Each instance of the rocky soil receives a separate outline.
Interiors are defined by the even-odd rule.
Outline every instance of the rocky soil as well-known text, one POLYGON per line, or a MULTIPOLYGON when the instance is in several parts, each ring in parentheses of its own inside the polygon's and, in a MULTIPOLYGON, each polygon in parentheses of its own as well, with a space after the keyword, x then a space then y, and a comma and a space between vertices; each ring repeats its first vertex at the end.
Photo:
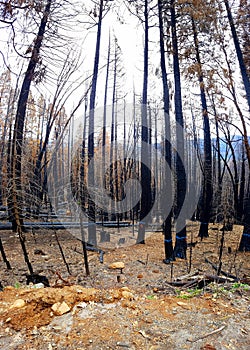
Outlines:
MULTIPOLYGON (((242 230, 241 226, 234 226, 233 231, 226 232, 222 259, 222 271, 238 277, 238 283, 224 276, 225 281, 207 283, 203 288, 199 282, 207 280, 207 276, 216 276, 216 272, 208 261, 218 265, 219 247, 222 233, 219 226, 211 225, 209 237, 200 242, 197 237, 198 225, 189 223, 188 232, 188 243, 192 238, 196 245, 188 248, 187 260, 176 260, 173 264, 165 265, 162 261, 164 257, 162 233, 154 233, 147 238, 145 245, 116 246, 110 247, 103 244, 102 248, 105 252, 102 264, 99 253, 89 251, 90 276, 86 276, 81 244, 72 233, 64 231, 38 231, 26 233, 26 241, 32 266, 38 274, 48 277, 50 287, 45 288, 41 283, 26 285, 28 272, 22 254, 17 236, 9 231, 0 232, 6 255, 13 269, 9 271, 1 258, 0 262, 0 280, 4 288, 0 295, 0 349, 88 349, 92 350, 111 349, 149 349, 153 350, 176 349, 249 349, 250 339, 250 254, 236 251, 242 230), (56 237, 65 255, 62 256, 56 237)), ((118 234, 123 237, 125 231, 118 234)), ((127 230, 126 234, 133 235, 127 230)))

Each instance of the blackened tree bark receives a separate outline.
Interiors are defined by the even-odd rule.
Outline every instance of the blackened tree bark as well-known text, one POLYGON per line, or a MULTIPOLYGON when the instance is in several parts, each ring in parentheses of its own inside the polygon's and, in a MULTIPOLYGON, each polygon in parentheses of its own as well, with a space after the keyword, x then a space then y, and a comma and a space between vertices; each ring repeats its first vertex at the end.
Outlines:
MULTIPOLYGON (((165 159, 169 167, 169 170, 171 170, 171 142, 170 121, 170 117, 169 112, 170 108, 169 97, 169 91, 167 75, 165 57, 164 37, 163 18, 163 0, 158 0, 158 11, 159 23, 160 45, 161 68, 162 76, 163 91, 164 113, 165 128, 164 153, 165 159)), ((168 214, 163 224, 164 239, 165 257, 164 262, 169 263, 174 260, 174 254, 172 240, 172 207, 171 210, 168 214)), ((168 203, 172 203, 172 192, 171 175, 168 170, 166 175, 165 173, 164 190, 162 201, 161 204, 161 208, 163 212, 169 207, 168 203)))
POLYGON ((246 94, 249 110, 250 113, 250 82, 248 74, 246 65, 244 61, 242 50, 240 46, 240 43, 236 30, 229 2, 228 0, 224 0, 225 8, 226 6, 227 15, 231 30, 235 48, 240 68, 242 78, 246 94))
MULTIPOLYGON (((80 162, 80 182, 79 186, 80 196, 81 209, 84 211, 85 210, 86 200, 86 183, 85 179, 86 175, 86 168, 85 170, 86 164, 86 140, 87 120, 87 97, 85 101, 83 128, 83 136, 82 134, 83 139, 82 140, 80 162)), ((82 213, 79 218, 82 219, 82 213)))
POLYGON ((115 201, 117 200, 116 195, 116 168, 117 164, 118 163, 114 162, 114 158, 116 150, 115 144, 116 136, 116 109, 117 79, 117 70, 118 58, 117 43, 115 38, 114 64, 113 77, 112 105, 111 118, 111 133, 110 156, 110 175, 109 179, 110 183, 109 186, 111 198, 111 220, 114 221, 116 220, 116 210, 115 201))
POLYGON ((245 153, 243 141, 242 139, 241 162, 241 167, 240 182, 239 195, 237 217, 236 216, 237 222, 238 223, 242 223, 243 216, 244 210, 244 198, 246 179, 246 173, 245 169, 246 163, 245 153))
POLYGON ((18 103, 14 127, 12 148, 11 167, 11 184, 12 210, 13 214, 12 221, 12 229, 18 232, 25 259, 30 272, 33 273, 33 270, 29 260, 24 241, 23 232, 22 203, 22 185, 21 187, 22 172, 21 165, 22 155, 23 133, 28 99, 31 83, 32 82, 37 64, 40 58, 40 51, 49 17, 52 0, 48 0, 46 5, 44 11, 41 21, 28 66, 23 82, 20 93, 18 103))
MULTIPOLYGON (((96 92, 98 73, 100 50, 101 35, 103 15, 104 5, 104 0, 100 0, 99 7, 97 34, 95 53, 94 66, 93 73, 91 90, 90 94, 89 113, 89 119, 88 142, 88 162, 90 166, 88 168, 88 186, 94 185, 94 175, 95 177, 94 170, 93 162, 94 152, 94 126, 95 106, 96 92)), ((92 245, 96 246, 97 242, 95 220, 95 203, 92 197, 89 194, 88 199, 88 216, 90 220, 88 227, 88 242, 92 245)))
POLYGON ((144 60, 143 83, 143 87, 141 109, 141 138, 142 142, 141 147, 141 190, 142 190, 140 206, 140 220, 138 234, 137 239, 137 243, 144 244, 145 242, 145 228, 147 224, 147 216, 150 211, 152 202, 151 189, 151 171, 147 165, 148 163, 149 151, 148 153, 149 145, 148 147, 149 139, 148 117, 147 114, 148 90, 148 58, 149 54, 148 50, 149 40, 148 36, 149 34, 149 27, 148 0, 144 0, 144 60))
POLYGON ((8 125, 10 122, 11 109, 13 108, 14 101, 14 97, 16 93, 17 92, 14 92, 12 88, 8 91, 9 96, 7 108, 6 113, 2 134, 0 146, 0 205, 3 205, 6 194, 4 193, 3 182, 3 169, 5 156, 4 155, 6 151, 7 139, 7 131, 8 125))
MULTIPOLYGON (((244 86, 249 109, 250 113, 250 82, 246 65, 244 59, 241 47, 240 46, 240 42, 236 30, 229 2, 228 0, 224 0, 225 8, 226 6, 227 15, 231 30, 235 48, 237 57, 239 63, 242 79, 244 86)), ((250 214, 249 216, 250 210, 250 196, 249 183, 248 188, 246 196, 244 203, 244 218, 243 216, 244 229, 239 248, 240 251, 250 251, 250 214)), ((248 162, 248 166, 250 171, 250 147, 247 132, 246 124, 244 118, 240 115, 241 120, 243 129, 243 133, 244 141, 248 162)))
POLYGON ((216 187, 216 191, 214 197, 214 205, 216 209, 216 222, 221 222, 223 218, 223 213, 221 212, 222 196, 222 182, 223 180, 221 162, 221 148, 220 143, 219 128, 219 124, 218 117, 214 100, 213 95, 212 96, 212 104, 215 117, 216 140, 216 144, 217 162, 215 171, 217 180, 216 187))
POLYGON ((199 44, 196 26, 195 21, 191 17, 194 42, 196 55, 196 59, 198 66, 198 77, 200 89, 200 96, 201 100, 203 121, 204 139, 204 145, 203 176, 202 199, 201 204, 200 213, 200 217, 201 223, 198 237, 199 236, 202 240, 204 237, 208 237, 208 225, 210 220, 212 205, 213 190, 212 181, 212 155, 211 140, 210 125, 209 121, 207 105, 204 80, 200 54, 199 44))
POLYGON ((230 134, 230 129, 228 126, 224 131, 225 138, 229 147, 231 155, 233 169, 230 169, 226 163, 228 170, 229 174, 232 180, 233 195, 234 199, 234 204, 230 214, 235 218, 233 219, 237 218, 239 207, 239 174, 237 160, 238 156, 236 153, 233 143, 234 143, 234 139, 230 134))
MULTIPOLYGON (((244 203, 244 212, 243 221, 244 225, 243 232, 240 243, 239 247, 239 251, 250 251, 250 175, 248 178, 248 186, 246 195, 244 203)), ((249 164, 249 171, 250 169, 250 162, 249 164)))
MULTIPOLYGON (((107 135, 106 131, 107 125, 107 109, 108 89, 109 80, 110 66, 110 57, 111 49, 110 32, 109 34, 109 38, 108 49, 107 60, 106 75, 104 93, 104 107, 103 120, 102 141, 102 180, 103 186, 106 190, 107 185, 106 172, 105 166, 106 168, 106 141, 107 135)), ((103 210, 102 210, 102 220, 107 221, 108 221, 108 213, 103 210)))
POLYGON ((181 88, 180 69, 179 62, 178 43, 176 25, 176 21, 175 0, 170 0, 171 26, 172 42, 173 58, 174 78, 175 94, 174 99, 175 107, 176 129, 176 141, 177 145, 176 160, 176 176, 177 180, 176 193, 176 210, 175 214, 176 218, 176 239, 175 243, 174 252, 175 257, 186 259, 187 244, 186 239, 186 220, 185 213, 181 212, 184 202, 187 188, 186 187, 186 174, 184 162, 184 122, 182 106, 182 95, 181 88))
MULTIPOLYGON (((11 158, 12 140, 12 125, 10 121, 9 126, 9 131, 7 149, 7 173, 10 178, 11 176, 11 158)), ((11 223, 13 219, 12 217, 13 213, 12 210, 13 206, 11 192, 11 182, 10 180, 7 184, 7 200, 8 214, 8 218, 11 223)))
MULTIPOLYGON (((239 248, 240 251, 250 251, 250 158, 248 153, 247 151, 248 169, 249 173, 248 178, 248 183, 247 190, 244 202, 244 206, 243 223, 244 225, 243 232, 240 243, 239 248)), ((247 147, 245 138, 244 141, 246 147, 247 147)), ((248 146, 249 148, 249 143, 248 146)))

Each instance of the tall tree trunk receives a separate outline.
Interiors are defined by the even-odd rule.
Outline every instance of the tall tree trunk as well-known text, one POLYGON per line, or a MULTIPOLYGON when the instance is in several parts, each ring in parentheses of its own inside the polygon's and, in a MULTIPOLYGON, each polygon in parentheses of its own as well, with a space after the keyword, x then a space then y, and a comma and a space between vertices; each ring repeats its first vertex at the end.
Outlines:
MULTIPOLYGON (((8 144, 7 147, 7 172, 9 179, 11 176, 11 161, 12 137, 12 125, 10 121, 9 126, 8 144)), ((8 181, 7 186, 7 200, 8 214, 8 218, 10 222, 13 222, 13 209, 12 211, 13 205, 13 199, 11 193, 12 190, 11 185, 11 181, 8 181)))
POLYGON ((246 174, 245 167, 245 161, 246 161, 245 157, 245 153, 243 141, 242 139, 241 156, 241 167, 240 184, 239 193, 238 210, 236 220, 237 218, 237 223, 240 224, 242 223, 244 206, 244 201, 245 185, 246 183, 245 178, 246 174))
POLYGON ((171 24, 172 39, 173 55, 174 80, 175 90, 175 94, 174 99, 175 107, 176 129, 176 141, 177 145, 176 162, 176 176, 177 180, 176 197, 176 238, 174 250, 175 257, 186 259, 187 242, 186 241, 186 220, 185 213, 181 213, 185 198, 187 188, 186 187, 186 174, 184 160, 184 123, 182 105, 182 100, 181 85, 180 72, 179 61, 178 44, 176 27, 176 23, 175 0, 170 0, 171 24))
MULTIPOLYGON (((240 251, 250 251, 250 202, 250 159, 249 154, 247 151, 248 171, 248 183, 247 190, 244 202, 244 208, 243 223, 244 225, 243 232, 240 243, 239 248, 240 251)), ((244 139, 244 143, 246 148, 249 147, 249 143, 246 143, 245 136, 244 139)))
MULTIPOLYGON (((87 98, 86 96, 85 103, 84 115, 83 128, 82 143, 81 147, 80 164, 80 177, 79 192, 80 196, 81 210, 85 212, 86 202, 86 140, 87 120, 87 98)), ((81 218, 82 220, 82 215, 81 218)))
POLYGON ((217 162, 217 185, 215 198, 216 216, 216 222, 221 222, 223 218, 223 213, 221 212, 222 192, 222 184, 223 176, 222 178, 221 159, 221 149, 220 145, 219 128, 218 118, 214 101, 213 96, 212 97, 212 101, 215 117, 216 138, 216 142, 217 162))
POLYGON ((23 225, 22 212, 22 189, 21 182, 22 174, 21 163, 22 155, 23 133, 24 128, 27 104, 31 84, 38 61, 39 61, 40 51, 50 11, 51 3, 52 0, 48 0, 46 5, 36 38, 27 70, 25 74, 19 97, 16 115, 14 128, 12 148, 11 169, 11 193, 13 205, 12 212, 13 210, 13 220, 12 222, 13 230, 17 230, 21 234, 23 225))
MULTIPOLYGON (((132 169, 133 173, 138 175, 137 176, 139 177, 138 158, 137 142, 138 140, 138 129, 136 117, 136 100, 135 91, 133 91, 133 160, 134 158, 132 169)), ((133 224, 133 236, 134 234, 134 226, 135 220, 138 220, 139 216, 139 202, 133 207, 132 208, 131 213, 131 217, 133 224)), ((132 195, 131 197, 131 206, 132 204, 132 195)), ((137 194, 138 193, 134 194, 137 195, 137 194)))
POLYGON ((5 197, 3 187, 3 176, 4 156, 6 148, 7 140, 7 129, 9 122, 11 114, 11 110, 14 103, 14 99, 15 93, 12 89, 10 89, 9 94, 6 116, 4 123, 1 140, 0 147, 0 205, 3 205, 5 197))
POLYGON ((23 233, 22 202, 22 169, 21 164, 22 156, 23 134, 28 98, 31 84, 38 61, 39 61, 40 51, 43 40, 46 27, 49 17, 51 4, 52 0, 48 0, 41 21, 28 66, 23 82, 20 93, 18 103, 14 127, 12 148, 11 167, 11 199, 13 207, 12 208, 12 229, 18 232, 20 242, 23 252, 25 261, 30 272, 30 274, 33 274, 33 269, 28 257, 28 253, 26 249, 25 240, 23 233))
MULTIPOLYGON (((121 195, 121 199, 124 199, 124 187, 127 181, 129 169, 130 168, 129 163, 129 161, 127 157, 126 145, 127 143, 127 137, 126 118, 126 101, 124 97, 123 114, 123 153, 122 151, 123 157, 123 161, 121 165, 122 173, 122 184, 121 195)), ((124 206, 120 209, 122 209, 122 218, 125 220, 129 219, 128 218, 128 212, 123 209, 125 209, 124 206)))
MULTIPOLYGON (((250 113, 250 82, 243 56, 235 26, 230 6, 228 0, 224 0, 225 5, 234 43, 239 64, 242 78, 246 94, 249 110, 250 113)), ((249 216, 250 208, 250 196, 249 183, 248 188, 245 199, 244 204, 244 214, 243 218, 244 228, 239 248, 240 251, 250 251, 250 214, 249 216)), ((247 133, 246 123, 242 115, 240 114, 243 130, 244 143, 246 151, 249 171, 250 171, 250 147, 248 138, 247 133)))
MULTIPOLYGON (((102 178, 103 188, 107 189, 106 188, 107 184, 106 173, 106 137, 107 137, 106 133, 107 123, 107 108, 108 88, 109 79, 110 67, 110 55, 111 49, 110 32, 109 34, 108 53, 107 60, 106 75, 104 93, 104 107, 103 120, 102 141, 102 178)), ((107 221, 108 221, 108 213, 103 210, 102 211, 102 220, 107 221)))
POLYGON ((118 57, 117 54, 117 45, 115 41, 114 63, 113 82, 112 104, 111 119, 111 134, 110 155, 110 184, 111 206, 111 220, 114 221, 116 220, 116 205, 115 207, 116 195, 116 162, 114 162, 114 160, 116 149, 115 145, 116 135, 116 104, 117 72, 118 57))
POLYGON ((237 155, 235 154, 235 150, 233 146, 233 137, 230 141, 230 131, 228 128, 227 132, 227 136, 226 137, 228 145, 230 150, 232 161, 232 162, 234 173, 232 176, 232 184, 233 190, 234 204, 230 214, 229 212, 229 216, 233 216, 235 218, 237 217, 239 201, 239 178, 237 162, 237 155))
POLYGON ((151 169, 147 166, 149 154, 148 150, 149 146, 148 145, 149 135, 147 110, 148 94, 148 56, 149 54, 148 49, 149 41, 148 37, 149 33, 148 5, 148 0, 144 0, 144 4, 144 60, 143 83, 143 87, 141 107, 141 142, 141 171, 141 189, 142 191, 140 205, 140 220, 137 239, 137 244, 145 244, 145 228, 147 224, 147 216, 150 211, 152 202, 151 191, 151 169))
MULTIPOLYGON (((240 243, 239 247, 239 251, 250 251, 250 206, 250 174, 248 177, 248 186, 246 195, 244 203, 244 212, 243 221, 244 225, 243 232, 240 243)), ((249 165, 249 172, 250 170, 250 163, 249 165)))
POLYGON ((225 8, 226 6, 227 15, 231 30, 235 48, 240 68, 242 78, 246 94, 249 110, 250 113, 250 81, 247 73, 247 69, 244 60, 242 51, 240 45, 239 39, 236 30, 231 10, 228 0, 224 0, 225 8))
MULTIPOLYGON (((97 34, 95 53, 94 65, 92 81, 92 85, 90 94, 89 113, 89 119, 88 142, 88 164, 89 162, 88 171, 88 187, 94 185, 94 181, 95 177, 93 160, 94 154, 94 126, 95 108, 95 104, 97 83, 100 51, 101 34, 103 14, 104 0, 100 0, 99 7, 97 34)), ((95 219, 95 201, 89 194, 88 199, 88 216, 90 220, 88 227, 88 242, 92 245, 96 246, 97 244, 96 230, 95 219)))
POLYGON ((163 215, 167 214, 166 218, 163 223, 164 241, 165 257, 164 262, 169 263, 174 260, 174 255, 172 239, 172 207, 170 212, 165 214, 165 210, 169 209, 169 203, 172 203, 172 193, 171 172, 170 174, 172 164, 171 157, 171 143, 170 120, 170 114, 169 91, 167 75, 165 57, 164 37, 163 20, 162 16, 163 10, 163 0, 158 0, 158 11, 159 23, 160 45, 161 68, 162 76, 163 93, 164 111, 164 128, 165 126, 164 153, 165 159, 169 167, 165 175, 164 180, 164 189, 161 204, 161 210, 163 211, 163 215))
POLYGON ((38 128, 39 132, 37 134, 37 144, 39 144, 38 153, 35 164, 33 177, 30 182, 31 191, 32 197, 32 201, 31 206, 33 215, 35 215, 35 218, 38 218, 39 210, 43 196, 43 189, 41 169, 42 165, 42 159, 45 153, 45 152, 49 138, 51 127, 48 132, 48 123, 46 132, 48 135, 45 136, 45 141, 48 140, 43 146, 43 131, 46 112, 46 104, 45 100, 42 100, 43 105, 40 105, 41 113, 39 113, 39 119, 38 128))
POLYGON ((197 31, 194 19, 192 17, 192 26, 193 34, 196 56, 196 60, 198 64, 198 75, 200 90, 200 96, 201 100, 203 121, 204 139, 204 150, 203 173, 202 200, 200 216, 201 224, 200 223, 199 238, 208 237, 208 225, 211 217, 212 197, 213 190, 212 185, 212 155, 211 140, 210 125, 208 115, 204 81, 202 69, 197 31))

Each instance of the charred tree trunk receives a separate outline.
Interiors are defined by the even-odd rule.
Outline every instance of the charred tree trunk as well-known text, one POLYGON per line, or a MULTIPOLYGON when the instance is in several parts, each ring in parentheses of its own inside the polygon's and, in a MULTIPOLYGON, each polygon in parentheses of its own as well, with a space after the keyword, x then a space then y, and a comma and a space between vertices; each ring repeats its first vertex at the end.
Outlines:
POLYGON ((214 199, 214 208, 215 221, 220 223, 223 219, 222 206, 222 183, 223 179, 221 163, 221 148, 219 132, 219 123, 215 104, 214 99, 212 94, 211 101, 212 99, 212 104, 215 117, 216 140, 216 147, 214 159, 215 167, 214 172, 215 170, 215 177, 216 185, 214 199), (217 163, 216 161, 217 158, 217 163))
POLYGON ((8 144, 7 139, 7 131, 8 125, 10 122, 10 116, 12 107, 14 103, 15 93, 11 88, 9 95, 8 102, 8 104, 6 113, 6 117, 5 119, 2 133, 2 137, 0 145, 0 205, 3 205, 6 198, 6 193, 4 193, 3 184, 3 167, 5 162, 4 159, 7 159, 4 156, 6 149, 6 144, 8 144))
POLYGON ((211 142, 210 125, 208 115, 207 105, 205 91, 204 79, 202 69, 197 31, 194 19, 192 17, 192 26, 194 42, 196 54, 196 60, 199 67, 198 71, 198 75, 200 90, 200 96, 201 100, 203 121, 204 139, 204 151, 203 172, 203 176, 202 197, 200 217, 201 223, 198 237, 199 236, 202 240, 204 237, 208 237, 208 226, 210 219, 211 215, 212 199, 213 190, 212 185, 212 153, 211 142))
MULTIPOLYGON (((250 207, 250 176, 249 174, 248 183, 248 187, 244 203, 244 214, 243 218, 244 226, 243 232, 239 247, 239 251, 250 251, 250 207)), ((250 166, 249 169, 250 171, 250 166)))
POLYGON ((19 97, 14 127, 11 160, 11 199, 13 207, 12 208, 12 229, 18 232, 19 238, 23 252, 25 261, 30 272, 30 274, 33 274, 33 269, 28 257, 28 253, 26 249, 25 240, 23 233, 22 202, 22 168, 21 164, 22 156, 23 134, 28 98, 31 84, 38 61, 39 61, 40 51, 43 40, 46 27, 49 17, 51 4, 52 0, 48 0, 41 21, 30 59, 27 70, 25 74, 19 97))
POLYGON ((117 45, 115 41, 114 63, 113 82, 112 104, 111 119, 111 133, 110 156, 110 178, 109 176, 110 183, 111 207, 111 220, 114 221, 116 220, 116 208, 115 204, 117 199, 116 196, 116 168, 117 164, 114 160, 116 149, 116 95, 116 91, 117 85, 116 87, 117 79, 117 66, 118 62, 117 49, 117 45))
MULTIPOLYGON (((240 45, 239 39, 237 34, 233 18, 230 6, 228 0, 224 0, 225 8, 226 6, 227 15, 231 30, 233 38, 235 48, 240 68, 242 79, 246 93, 249 110, 250 112, 250 83, 249 78, 244 60, 242 51, 240 45)), ((250 251, 250 214, 249 216, 250 210, 250 199, 249 182, 248 184, 248 188, 246 196, 244 203, 244 213, 243 217, 244 229, 239 248, 240 251, 250 251)), ((248 161, 248 167, 250 171, 250 147, 248 138, 247 133, 246 123, 242 115, 240 113, 241 122, 242 122, 244 142, 248 161)))
MULTIPOLYGON (((89 115, 88 145, 88 188, 95 184, 94 183, 95 176, 93 160, 94 156, 94 126, 95 106, 96 92, 98 73, 100 50, 101 34, 103 14, 104 0, 100 0, 99 7, 97 34, 95 53, 94 65, 92 81, 92 85, 90 94, 89 115)), ((88 195, 88 216, 90 221, 88 228, 88 242, 92 245, 97 246, 96 227, 95 222, 96 216, 95 209, 95 202, 92 196, 88 195)))
MULTIPOLYGON (((106 141, 107 133, 106 135, 107 121, 107 108, 108 88, 109 79, 110 65, 110 56, 111 48, 110 35, 109 33, 108 53, 107 60, 106 75, 104 93, 104 107, 103 120, 102 141, 102 180, 103 188, 106 189, 107 187, 106 166, 106 141)), ((102 210, 102 220, 104 221, 108 221, 108 211, 106 211, 102 210)))
POLYGON ((243 221, 244 225, 242 237, 240 242, 239 249, 241 251, 250 251, 250 204, 250 157, 247 157, 248 163, 248 183, 247 190, 244 202, 244 208, 243 221))
POLYGON ((239 39, 236 30, 231 10, 228 0, 224 0, 225 8, 226 6, 227 15, 231 30, 235 48, 240 68, 242 78, 246 94, 249 110, 250 113, 250 82, 243 56, 243 54, 240 45, 239 39))
POLYGON ((242 151, 241 160, 241 169, 240 182, 239 195, 238 206, 238 210, 236 220, 237 218, 237 223, 240 224, 242 223, 243 216, 244 202, 244 197, 246 180, 245 178, 246 174, 245 167, 245 160, 246 162, 245 155, 243 141, 242 142, 242 148, 241 153, 242 151))
POLYGON ((144 0, 144 60, 143 83, 143 87, 141 107, 141 158, 140 162, 141 166, 140 170, 141 176, 141 190, 142 190, 140 206, 140 214, 139 218, 140 220, 137 239, 136 244, 145 244, 145 230, 147 223, 147 216, 150 211, 152 202, 151 189, 151 169, 147 166, 149 154, 148 149, 149 134, 148 121, 147 111, 148 93, 148 56, 149 54, 148 49, 149 41, 148 37, 149 33, 148 5, 148 4, 148 0, 144 0))
POLYGON ((176 193, 176 238, 174 250, 175 257, 186 259, 187 242, 186 241, 186 220, 185 213, 180 213, 183 206, 187 189, 186 186, 186 174, 184 160, 184 123, 182 105, 182 98, 181 87, 180 70, 179 63, 178 44, 176 26, 175 0, 171 0, 170 4, 171 20, 171 24, 173 55, 174 78, 175 90, 174 102, 175 104, 176 132, 176 141, 177 145, 176 160, 176 176, 177 180, 176 193))
POLYGON ((35 41, 33 50, 23 82, 20 93, 18 103, 14 127, 12 148, 11 167, 11 193, 13 206, 12 211, 13 212, 12 219, 13 230, 18 230, 20 236, 23 229, 22 206, 22 187, 21 182, 22 174, 21 163, 22 155, 23 133, 24 128, 27 104, 31 84, 38 61, 39 61, 40 51, 44 35, 50 12, 51 2, 53 0, 48 0, 44 12, 39 28, 38 34, 35 41))
MULTIPOLYGON (((169 203, 172 203, 172 190, 171 175, 170 173, 172 164, 171 157, 171 142, 170 121, 170 117, 169 112, 170 108, 169 103, 169 91, 167 75, 165 58, 164 37, 163 20, 162 16, 163 10, 163 0, 158 0, 158 8, 160 43, 161 71, 162 75, 163 94, 164 108, 165 137, 164 144, 164 155, 170 171, 167 171, 164 178, 164 188, 161 205, 161 210, 165 216, 165 212, 169 207, 169 203)), ((170 211, 167 215, 163 223, 164 241, 165 257, 164 262, 169 263, 174 260, 174 255, 172 239, 172 207, 170 211)))

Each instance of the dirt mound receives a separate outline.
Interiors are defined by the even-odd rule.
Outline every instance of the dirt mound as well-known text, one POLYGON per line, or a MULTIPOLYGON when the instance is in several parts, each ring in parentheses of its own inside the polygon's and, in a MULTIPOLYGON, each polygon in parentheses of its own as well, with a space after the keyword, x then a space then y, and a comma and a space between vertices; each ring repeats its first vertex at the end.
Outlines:
POLYGON ((38 289, 24 288, 16 289, 12 287, 5 288, 0 295, 0 318, 1 322, 0 343, 1 349, 67 349, 119 349, 123 348, 136 349, 222 349, 247 349, 250 337, 249 321, 250 317, 249 300, 246 289, 244 296, 231 298, 230 293, 225 294, 223 298, 207 293, 195 297, 191 296, 190 292, 182 293, 179 297, 159 294, 147 295, 139 295, 125 287, 109 290, 89 288, 76 285, 59 288, 44 288, 38 289), (68 307, 59 315, 53 307, 57 304, 64 304, 68 307))

